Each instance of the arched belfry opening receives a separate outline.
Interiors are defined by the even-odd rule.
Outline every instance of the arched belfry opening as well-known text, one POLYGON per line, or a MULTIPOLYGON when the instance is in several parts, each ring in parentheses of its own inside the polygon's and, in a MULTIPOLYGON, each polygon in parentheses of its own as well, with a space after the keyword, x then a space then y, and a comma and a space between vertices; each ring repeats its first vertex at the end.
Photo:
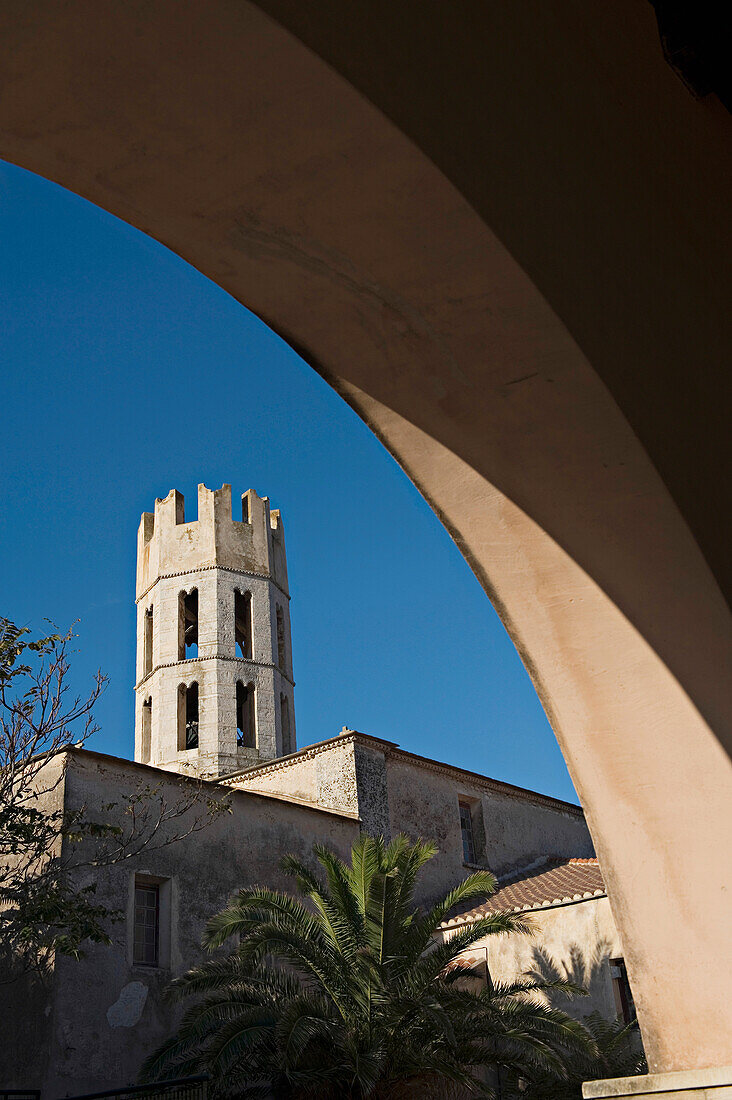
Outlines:
POLYGON ((288 695, 283 692, 280 696, 280 719, 282 738, 282 751, 283 755, 287 755, 295 750, 294 741, 292 734, 290 715, 290 705, 288 695))
POLYGON ((236 682, 237 747, 242 748, 257 748, 256 727, 256 689, 253 683, 244 684, 241 680, 236 682))
POLYGON ((253 658, 253 630, 252 607, 252 595, 250 591, 243 592, 236 588, 234 590, 235 612, 235 645, 236 655, 249 660, 253 658))
POLYGON ((287 650, 285 634, 285 625, 283 607, 279 604, 276 605, 276 627, 277 655, 278 667, 282 672, 286 672, 287 668, 287 650))
POLYGON ((179 604, 178 619, 179 623, 178 646, 178 659, 181 660, 198 655, 199 624, 198 618, 199 604, 197 588, 192 588, 189 592, 181 591, 179 595, 179 604))
POLYGON ((199 684, 195 681, 188 685, 180 684, 178 690, 178 749, 183 752, 199 748, 199 684))
POLYGON ((153 629, 154 625, 153 612, 153 607, 152 605, 145 609, 144 618, 143 657, 143 676, 147 676, 152 672, 153 664, 153 629))
POLYGON ((153 704, 152 695, 143 701, 142 707, 141 754, 141 763, 150 763, 151 753, 152 715, 152 708, 153 704))

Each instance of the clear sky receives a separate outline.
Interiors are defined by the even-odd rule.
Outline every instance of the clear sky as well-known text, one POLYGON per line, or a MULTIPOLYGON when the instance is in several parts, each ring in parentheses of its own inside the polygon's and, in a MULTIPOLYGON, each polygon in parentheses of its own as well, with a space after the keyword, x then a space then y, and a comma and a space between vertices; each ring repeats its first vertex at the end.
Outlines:
POLYGON ((63 628, 79 618, 73 687, 83 692, 97 666, 111 677, 96 711, 101 730, 90 747, 121 756, 133 756, 136 533, 140 515, 175 486, 186 496, 187 515, 195 515, 196 485, 231 483, 234 499, 251 486, 284 514, 291 595, 296 724, 299 747, 335 735, 344 725, 397 742, 412 751, 575 801, 561 754, 527 674, 490 603, 444 529, 404 474, 359 419, 297 355, 244 307, 172 253, 139 232, 53 184, 0 161, 0 338, 2 346, 0 613, 40 631, 45 616, 63 628))

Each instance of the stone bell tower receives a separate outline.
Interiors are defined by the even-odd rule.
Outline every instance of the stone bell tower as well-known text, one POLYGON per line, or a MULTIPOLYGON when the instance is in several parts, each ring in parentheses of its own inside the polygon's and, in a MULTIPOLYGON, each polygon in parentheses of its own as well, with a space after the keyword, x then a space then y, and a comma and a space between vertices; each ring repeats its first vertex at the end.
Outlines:
POLYGON ((242 521, 233 520, 230 484, 214 491, 198 485, 198 520, 185 521, 183 496, 173 489, 164 500, 156 500, 154 514, 143 513, 138 533, 136 596, 137 608, 137 642, 135 760, 193 775, 214 777, 295 751, 294 706, 288 589, 283 525, 278 511, 270 511, 268 497, 261 498, 252 489, 242 496, 242 521))

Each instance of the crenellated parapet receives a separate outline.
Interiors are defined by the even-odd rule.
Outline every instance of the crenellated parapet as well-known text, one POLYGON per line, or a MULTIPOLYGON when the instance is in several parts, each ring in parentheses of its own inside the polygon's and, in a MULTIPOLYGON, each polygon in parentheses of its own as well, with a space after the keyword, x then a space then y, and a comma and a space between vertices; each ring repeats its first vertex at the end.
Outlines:
POLYGON ((210 490, 203 484, 198 485, 198 519, 186 521, 183 494, 173 489, 165 498, 156 500, 154 513, 143 513, 138 531, 136 597, 140 598, 161 575, 212 566, 269 577, 287 594, 288 588, 283 524, 279 510, 270 511, 269 499, 250 489, 241 496, 241 520, 233 519, 231 486, 226 484, 217 490, 210 490))

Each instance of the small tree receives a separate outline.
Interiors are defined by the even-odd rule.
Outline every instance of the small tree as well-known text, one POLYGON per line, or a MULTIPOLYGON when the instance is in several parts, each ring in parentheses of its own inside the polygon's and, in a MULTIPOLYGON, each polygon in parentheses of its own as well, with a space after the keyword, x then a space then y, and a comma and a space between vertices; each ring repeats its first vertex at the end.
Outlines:
POLYGON ((496 1065, 564 1075, 564 1063, 574 1052, 592 1053, 594 1044, 581 1024, 533 996, 548 984, 525 981, 511 988, 479 983, 459 958, 466 949, 487 935, 528 932, 529 922, 516 914, 496 913, 468 925, 440 945, 434 935, 453 906, 491 893, 496 888, 492 874, 476 871, 424 914, 413 906, 416 875, 437 850, 433 845, 400 836, 390 843, 364 836, 353 847, 350 867, 324 846, 313 849, 324 872, 324 882, 293 856, 284 858, 282 868, 293 876, 303 900, 262 886, 241 890, 228 907, 209 922, 203 944, 213 950, 233 938, 240 945, 230 956, 206 963, 172 983, 174 998, 195 998, 176 1034, 145 1062, 142 1076, 146 1081, 204 1071, 210 1074, 214 1095, 241 1098, 259 1096, 329 1100, 352 1098, 443 1097, 465 1091, 493 1097, 493 1089, 479 1077, 496 1065))
POLYGON ((82 746, 99 730, 93 718, 93 708, 108 680, 97 671, 88 697, 69 697, 69 650, 73 631, 30 640, 28 630, 0 617, 0 939, 5 980, 13 980, 28 970, 44 971, 56 953, 80 957, 85 942, 110 943, 109 926, 120 914, 96 900, 95 868, 131 859, 143 851, 168 845, 201 828, 229 806, 226 796, 207 797, 201 785, 188 780, 185 791, 171 803, 164 798, 161 787, 141 782, 133 792, 101 807, 102 821, 89 815, 87 806, 68 809, 61 798, 69 748, 82 746))

